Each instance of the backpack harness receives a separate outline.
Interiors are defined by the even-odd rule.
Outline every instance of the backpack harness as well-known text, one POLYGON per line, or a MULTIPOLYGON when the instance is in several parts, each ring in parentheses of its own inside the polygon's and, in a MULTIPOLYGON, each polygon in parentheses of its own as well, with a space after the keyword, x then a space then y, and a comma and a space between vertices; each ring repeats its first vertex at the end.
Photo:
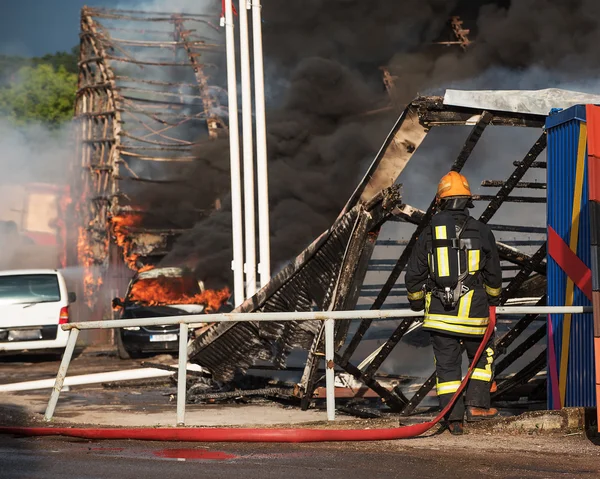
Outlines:
POLYGON ((479 282, 479 260, 477 260, 476 270, 470 270, 469 266, 470 260, 469 252, 476 252, 479 259, 479 241, 475 239, 461 239, 463 234, 469 222, 472 218, 468 217, 462 225, 458 225, 451 216, 445 215, 444 219, 440 218, 431 224, 432 244, 429 253, 429 261, 430 279, 427 286, 432 295, 439 299, 445 309, 454 309, 462 297, 468 293, 479 282), (461 272, 461 251, 466 261, 467 268, 461 272))

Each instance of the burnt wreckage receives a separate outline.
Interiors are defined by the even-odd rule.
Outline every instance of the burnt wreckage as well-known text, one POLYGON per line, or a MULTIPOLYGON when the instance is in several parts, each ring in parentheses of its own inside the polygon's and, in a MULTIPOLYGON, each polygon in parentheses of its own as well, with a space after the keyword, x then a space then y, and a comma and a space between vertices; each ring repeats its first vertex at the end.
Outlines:
MULTIPOLYGON (((427 211, 418 210, 403 201, 394 183, 433 127, 474 125, 454 163, 447 168, 461 172, 487 127, 496 126, 543 128, 544 115, 486 111, 445 105, 442 97, 422 97, 411 102, 401 115, 369 169, 333 225, 253 297, 237 308, 236 312, 274 311, 355 310, 382 225, 387 221, 402 221, 415 226, 411 237, 390 269, 389 277, 378 289, 370 309, 380 309, 390 294, 398 295, 397 282, 405 268, 416 239, 430 221, 435 209, 433 198, 427 211)), ((324 355, 323 326, 320 322, 247 322, 214 324, 188 347, 189 360, 210 369, 214 377, 226 381, 231 380, 236 371, 245 371, 259 360, 269 359, 277 367, 284 368, 286 355, 295 347, 306 348, 309 353, 303 376, 295 395, 300 397, 304 408, 308 407, 320 377, 319 364, 324 355)), ((435 385, 435 375, 430 376, 409 399, 398 387, 385 387, 378 378, 378 370, 411 325, 412 321, 404 321, 394 330, 366 368, 359 369, 350 361, 371 325, 371 320, 363 320, 351 335, 349 321, 337 321, 335 366, 349 374, 380 397, 394 411, 410 415, 435 385)), ((508 244, 497 242, 505 273, 503 303, 521 295, 543 298, 545 293, 546 241, 539 241, 539 248, 532 254, 525 253, 508 244)), ((514 169, 507 180, 485 180, 481 186, 498 188, 497 194, 476 196, 474 200, 488 203, 479 219, 488 224, 504 203, 545 203, 545 196, 512 196, 514 189, 545 189, 545 183, 526 183, 521 180, 530 168, 545 168, 545 162, 536 160, 546 147, 546 133, 542 131, 539 138, 524 157, 514 161, 514 169)), ((515 374, 498 381, 498 390, 493 397, 499 398, 529 381, 545 367, 545 349, 537 357, 515 374)), ((545 323, 509 354, 500 357, 495 374, 500 375, 529 349, 545 337, 545 323)), ((534 314, 517 319, 498 342, 499 352, 505 351, 537 318, 534 314)), ((530 226, 491 225, 493 230, 521 233, 545 234, 545 229, 530 226)), ((538 393, 546 391, 538 385, 538 393)))
MULTIPOLYGON (((96 320, 107 315, 102 306, 109 303, 115 292, 124 292, 132 274, 159 263, 169 252, 176 238, 219 206, 220 190, 210 198, 195 198, 181 205, 174 200, 188 186, 185 170, 197 160, 194 152, 227 135, 227 121, 220 100, 227 95, 218 85, 222 84, 223 39, 215 26, 219 19, 198 15, 83 8, 81 16, 80 70, 75 113, 81 162, 73 166, 68 244, 77 246, 67 251, 68 264, 84 266, 83 290, 78 291, 96 320), (177 224, 165 204, 177 208, 177 224)), ((441 97, 417 98, 405 108, 368 171, 330 229, 326 231, 258 293, 240 306, 237 312, 271 311, 354 310, 366 292, 375 299, 370 309, 381 309, 388 297, 405 294, 399 282, 416 239, 433 214, 433 202, 425 212, 403 202, 396 181, 432 127, 472 125, 472 130, 452 167, 460 172, 487 127, 493 125, 542 128, 545 116, 447 106, 441 97), (414 227, 410 240, 391 242, 402 248, 392 263, 383 264, 371 258, 377 246, 391 243, 377 240, 383 226, 393 220, 414 227), (374 268, 390 273, 384 284, 363 286, 366 274, 374 268)), ((244 372, 261 360, 271 361, 276 368, 285 368, 287 355, 296 347, 310 351, 300 385, 294 392, 306 409, 320 380, 319 362, 323 355, 321 322, 252 323, 218 323, 203 329, 188 349, 190 360, 208 368, 216 380, 230 381, 238 371, 244 372)), ((392 410, 411 413, 436 383, 432 375, 409 400, 399 388, 384 384, 379 369, 411 325, 405 320, 394 330, 366 368, 359 369, 351 361, 372 324, 364 319, 355 331, 347 320, 336 323, 336 366, 378 395, 392 410)), ((525 242, 498 243, 506 271, 504 301, 519 296, 545 296, 545 243, 541 240, 538 250, 528 254, 513 247, 525 242)), ((543 133, 506 180, 488 180, 481 186, 499 188, 496 194, 475 198, 488 204, 480 218, 487 223, 506 202, 544 203, 545 197, 512 195, 514 189, 541 189, 546 185, 521 181, 529 168, 545 168, 545 163, 536 160, 547 144, 543 133)), ((546 365, 544 350, 513 376, 499 382, 498 398, 534 377, 546 365)), ((500 374, 545 337, 545 324, 497 362, 496 373, 500 374)), ((538 319, 534 315, 520 318, 499 341, 500 350, 506 349, 538 319)), ((492 225, 495 231, 545 235, 544 227, 492 225)), ((388 74, 383 77, 393 99, 393 78, 388 74)))

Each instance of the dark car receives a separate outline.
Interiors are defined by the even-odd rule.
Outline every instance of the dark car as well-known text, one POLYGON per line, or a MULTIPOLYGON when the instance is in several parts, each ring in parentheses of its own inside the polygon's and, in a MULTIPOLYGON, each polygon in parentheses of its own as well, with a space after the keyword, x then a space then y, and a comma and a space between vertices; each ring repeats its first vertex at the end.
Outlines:
MULTIPOLYGON (((113 307, 120 309, 119 319, 129 319, 196 314, 201 314, 205 312, 205 306, 201 304, 179 304, 193 299, 203 292, 203 286, 190 271, 180 268, 157 268, 149 271, 138 273, 131 281, 124 299, 117 298, 113 299, 113 307)), ((161 353, 178 353, 179 341, 179 325, 149 326, 121 328, 115 330, 119 357, 123 359, 136 358, 148 353, 154 354, 161 353)))

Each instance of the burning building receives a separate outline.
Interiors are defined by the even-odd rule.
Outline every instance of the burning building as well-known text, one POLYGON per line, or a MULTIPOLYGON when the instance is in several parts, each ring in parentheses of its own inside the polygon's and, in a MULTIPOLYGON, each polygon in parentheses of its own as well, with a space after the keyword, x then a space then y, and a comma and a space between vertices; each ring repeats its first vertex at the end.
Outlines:
POLYGON ((197 192, 187 175, 197 159, 195 152, 227 135, 227 119, 221 106, 224 91, 220 88, 222 37, 215 25, 219 18, 197 15, 151 13, 97 9, 85 7, 81 13, 80 72, 75 111, 80 163, 73 166, 73 201, 71 206, 70 245, 68 264, 83 266, 83 289, 79 295, 97 315, 105 314, 111 297, 123 293, 133 273, 154 266, 166 255, 176 238, 217 207, 219 190, 197 192))

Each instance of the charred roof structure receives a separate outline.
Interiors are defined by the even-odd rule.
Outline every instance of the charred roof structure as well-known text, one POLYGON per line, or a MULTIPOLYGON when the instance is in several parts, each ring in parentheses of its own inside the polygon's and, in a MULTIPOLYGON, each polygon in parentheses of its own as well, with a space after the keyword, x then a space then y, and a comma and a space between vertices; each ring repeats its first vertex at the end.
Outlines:
POLYGON ((108 265, 111 264, 111 288, 123 290, 128 277, 140 268, 157 263, 166 253, 175 238, 214 208, 215 204, 193 195, 193 189, 185 182, 186 166, 195 161, 194 150, 227 135, 227 120, 220 102, 225 93, 219 86, 221 71, 219 67, 223 49, 219 32, 215 25, 219 19, 198 15, 134 12, 83 7, 81 14, 80 67, 75 116, 78 129, 81 163, 72 171, 75 227, 71 229, 71 244, 78 244, 77 251, 71 251, 70 264, 84 265, 85 299, 91 307, 97 301, 100 286, 107 281, 108 265), (172 219, 176 210, 178 221, 172 219))

